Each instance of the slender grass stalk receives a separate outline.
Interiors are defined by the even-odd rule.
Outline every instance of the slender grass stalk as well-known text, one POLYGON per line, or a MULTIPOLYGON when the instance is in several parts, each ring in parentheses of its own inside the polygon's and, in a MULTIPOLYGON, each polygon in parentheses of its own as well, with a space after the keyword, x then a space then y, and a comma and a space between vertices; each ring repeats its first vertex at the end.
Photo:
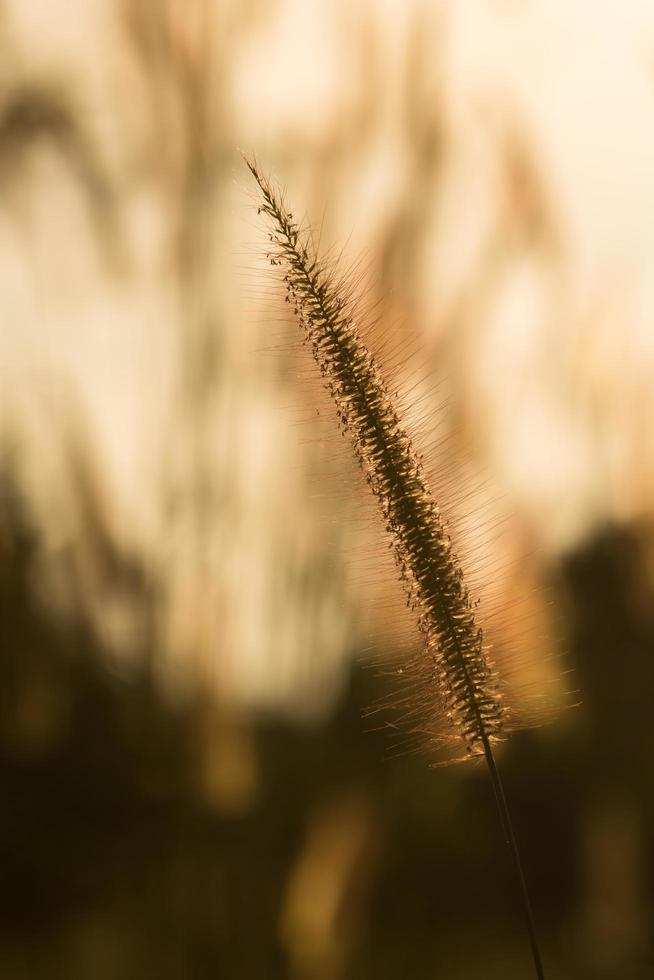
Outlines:
POLYGON ((422 464, 399 414, 397 399, 387 387, 378 364, 362 339, 348 294, 329 267, 316 255, 309 235, 301 230, 284 202, 254 161, 243 157, 261 193, 259 209, 270 221, 268 261, 280 269, 288 299, 335 406, 340 427, 348 434, 370 490, 376 498, 391 541, 398 570, 423 638, 430 697, 442 704, 449 726, 468 756, 485 756, 506 840, 516 869, 536 974, 540 980, 544 978, 531 907, 513 827, 492 746, 511 729, 510 711, 503 699, 495 669, 488 659, 480 626, 444 521, 429 489, 422 464))

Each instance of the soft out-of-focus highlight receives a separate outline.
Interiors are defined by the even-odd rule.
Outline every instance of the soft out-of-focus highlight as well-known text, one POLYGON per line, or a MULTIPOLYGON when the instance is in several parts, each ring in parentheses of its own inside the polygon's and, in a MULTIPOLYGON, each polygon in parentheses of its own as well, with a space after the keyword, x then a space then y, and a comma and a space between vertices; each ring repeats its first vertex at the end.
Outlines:
POLYGON ((336 0, 68 0, 55 11, 40 0, 7 0, 0 9, 0 612, 3 893, 0 902, 0 974, 12 980, 146 977, 322 980, 525 976, 520 924, 488 788, 476 766, 431 770, 429 753, 394 757, 392 735, 369 709, 393 697, 392 670, 417 640, 407 624, 379 525, 367 509, 346 447, 321 410, 318 390, 261 259, 266 248, 237 146, 255 154, 313 226, 324 251, 342 252, 405 388, 415 375, 415 417, 430 449, 426 464, 443 488, 482 603, 493 604, 492 643, 515 651, 515 689, 558 710, 558 721, 508 741, 501 755, 551 976, 579 980, 637 980, 651 976, 654 796, 649 755, 654 627, 654 131, 654 13, 646 3, 486 0, 389 2, 336 0))

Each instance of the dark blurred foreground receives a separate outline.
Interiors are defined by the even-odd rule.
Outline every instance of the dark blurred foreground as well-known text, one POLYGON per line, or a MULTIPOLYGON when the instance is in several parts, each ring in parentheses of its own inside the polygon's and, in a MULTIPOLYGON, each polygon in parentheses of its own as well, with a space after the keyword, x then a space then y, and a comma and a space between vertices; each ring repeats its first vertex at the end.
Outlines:
MULTIPOLYGON (((2 631, 1 820, 0 976, 9 980, 248 978, 513 978, 529 976, 528 952, 488 782, 482 769, 466 766, 434 771, 421 756, 389 759, 385 736, 366 732, 359 712, 378 692, 379 682, 369 669, 354 669, 337 713, 320 727, 302 728, 260 718, 248 725, 198 694, 174 710, 162 703, 146 666, 118 679, 106 668, 99 642, 83 620, 53 621, 34 598, 31 580, 38 545, 8 479, 2 494, 0 589, 2 631)), ((638 541, 615 531, 568 561, 565 571, 576 623, 570 656, 585 702, 545 737, 534 733, 514 738, 501 759, 551 977, 623 980, 651 977, 652 828, 653 804, 649 726, 654 615, 633 586, 640 579, 638 541)), ((115 562, 113 575, 127 575, 147 603, 147 588, 133 569, 115 562)))

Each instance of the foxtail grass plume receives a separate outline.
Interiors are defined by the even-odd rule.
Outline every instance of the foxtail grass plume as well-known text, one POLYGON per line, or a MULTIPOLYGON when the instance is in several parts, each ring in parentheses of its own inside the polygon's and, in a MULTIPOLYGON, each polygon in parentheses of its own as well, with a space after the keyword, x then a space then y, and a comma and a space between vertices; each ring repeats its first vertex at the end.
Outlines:
POLYGON ((268 261, 279 270, 286 293, 334 406, 341 429, 348 435, 368 485, 378 504, 390 539, 400 577, 424 639, 421 671, 430 690, 419 700, 442 705, 450 731, 465 747, 464 757, 485 756, 507 844, 514 863, 537 978, 545 980, 527 888, 503 787, 491 746, 512 728, 511 712, 503 700, 499 680, 485 648, 483 632, 439 508, 430 491, 422 462, 399 411, 397 395, 390 390, 358 327, 355 302, 332 268, 315 252, 310 233, 301 229, 279 194, 252 159, 243 157, 260 191, 258 210, 270 221, 268 261))
POLYGON ((351 301, 329 267, 314 253, 310 235, 302 232, 284 202, 254 161, 245 160, 262 193, 258 210, 270 219, 268 260, 279 269, 287 295, 336 409, 340 426, 349 436, 366 481, 381 510, 408 601, 417 616, 419 630, 423 636, 434 704, 441 703, 450 729, 461 740, 468 755, 484 754, 486 744, 501 737, 510 728, 510 713, 503 700, 496 674, 486 655, 482 632, 448 533, 426 479, 423 465, 398 412, 397 396, 391 394, 378 365, 358 330, 351 301))

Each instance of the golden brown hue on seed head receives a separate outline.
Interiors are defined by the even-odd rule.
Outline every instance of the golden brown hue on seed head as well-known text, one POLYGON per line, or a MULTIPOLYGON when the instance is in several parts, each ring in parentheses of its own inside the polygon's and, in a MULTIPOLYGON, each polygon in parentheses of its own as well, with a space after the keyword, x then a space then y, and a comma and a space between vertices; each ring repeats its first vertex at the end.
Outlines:
POLYGON ((441 701, 447 718, 470 754, 480 754, 489 740, 502 735, 508 724, 508 711, 501 698, 497 678, 485 655, 482 628, 478 625, 460 566, 452 550, 450 539, 426 482, 423 467, 376 362, 361 337, 353 317, 351 300, 314 251, 309 235, 302 232, 280 196, 252 160, 243 157, 262 194, 259 209, 271 222, 269 262, 280 269, 287 295, 335 407, 341 429, 348 434, 367 483, 378 502, 392 545, 397 566, 425 643, 427 681, 434 701, 441 701))

